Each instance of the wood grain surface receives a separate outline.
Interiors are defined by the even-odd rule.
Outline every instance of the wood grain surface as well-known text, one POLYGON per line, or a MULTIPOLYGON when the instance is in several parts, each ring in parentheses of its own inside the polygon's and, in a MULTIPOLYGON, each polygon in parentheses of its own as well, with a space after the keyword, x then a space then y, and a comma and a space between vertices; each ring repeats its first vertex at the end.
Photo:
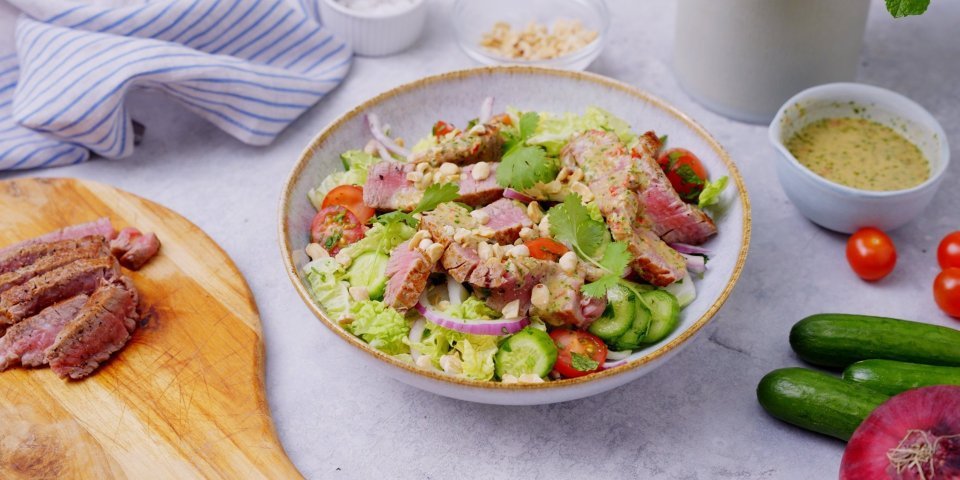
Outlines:
POLYGON ((72 179, 19 179, 0 183, 0 247, 69 225, 109 217, 117 229, 127 226, 155 232, 163 243, 159 255, 138 272, 129 272, 141 294, 142 324, 126 347, 86 380, 66 382, 47 369, 14 368, 0 374, 0 479, 89 478, 102 479, 301 478, 276 438, 264 393, 263 354, 259 316, 249 288, 231 260, 204 232, 171 210, 110 186, 72 179))

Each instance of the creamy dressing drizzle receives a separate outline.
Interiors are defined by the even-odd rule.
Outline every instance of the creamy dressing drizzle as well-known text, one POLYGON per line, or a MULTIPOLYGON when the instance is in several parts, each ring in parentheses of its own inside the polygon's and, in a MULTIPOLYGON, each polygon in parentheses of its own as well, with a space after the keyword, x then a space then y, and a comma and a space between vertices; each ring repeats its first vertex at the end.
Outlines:
POLYGON ((786 147, 800 163, 826 179, 854 188, 876 191, 888 191, 912 188, 928 179, 930 175, 930 164, 915 145, 889 127, 861 118, 829 118, 813 122, 805 126, 786 142, 786 147))

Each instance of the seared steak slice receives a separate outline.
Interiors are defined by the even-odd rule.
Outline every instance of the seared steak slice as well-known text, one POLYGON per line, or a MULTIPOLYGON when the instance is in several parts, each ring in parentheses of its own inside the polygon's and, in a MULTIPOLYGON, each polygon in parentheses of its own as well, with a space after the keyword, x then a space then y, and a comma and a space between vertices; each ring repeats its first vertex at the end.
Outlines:
POLYGON ((74 319, 69 322, 57 335, 53 343, 46 351, 46 358, 52 370, 62 378, 80 379, 88 375, 113 354, 125 346, 136 327, 138 296, 130 280, 125 278, 120 281, 109 283, 104 282, 91 296, 74 319))
POLYGON ((517 287, 530 282, 534 285, 549 272, 551 263, 530 257, 508 258, 503 259, 492 257, 479 263, 467 279, 467 282, 476 287, 494 289, 517 287))
POLYGON ((454 235, 457 229, 462 228, 469 230, 473 230, 479 226, 477 222, 470 214, 469 210, 460 205, 454 203, 448 202, 439 205, 433 210, 423 214, 420 225, 422 229, 427 230, 431 235, 434 241, 445 244, 454 242, 454 235))
POLYGON ((41 310, 59 301, 76 295, 92 293, 103 280, 111 280, 120 277, 119 265, 113 257, 79 260, 31 279, 25 283, 0 294, 0 328, 14 324, 37 313, 41 310))
POLYGON ((147 262, 156 255, 160 247, 159 241, 154 233, 143 234, 137 229, 132 227, 128 227, 121 230, 116 238, 110 242, 110 248, 113 255, 118 258, 121 265, 132 270, 138 270, 147 262))
POLYGON ((434 146, 427 150, 413 154, 412 163, 419 163, 426 162, 435 167, 447 162, 461 165, 470 164, 482 161, 489 162, 498 162, 502 154, 503 140, 500 134, 500 125, 496 123, 488 123, 472 129, 434 146))
POLYGON ((469 276, 481 261, 480 257, 474 248, 465 246, 455 242, 450 242, 446 248, 440 260, 443 270, 458 282, 463 283, 469 276))
MULTIPOLYGON (((85 237, 98 235, 104 237, 108 240, 114 238, 115 232, 109 219, 107 218, 101 218, 96 221, 67 227, 59 230, 0 249, 0 273, 10 270, 4 270, 6 262, 4 259, 7 255, 29 245, 67 240, 73 240, 85 237)), ((24 265, 20 265, 12 268, 14 269, 24 265)))
POLYGON ((407 174, 414 171, 414 165, 390 161, 381 161, 371 166, 368 172, 367 180, 363 188, 363 202, 369 207, 381 210, 398 210, 409 211, 415 208, 424 193, 416 187, 413 182, 407 179, 407 174))
POLYGON ((43 257, 80 249, 87 248, 91 245, 101 245, 106 241, 102 235, 92 235, 74 239, 67 239, 48 242, 36 242, 14 248, 7 248, 4 253, 0 253, 0 274, 8 273, 32 264, 43 257))
MULTIPOLYGON (((48 255, 42 256, 33 263, 10 272, 0 275, 0 293, 22 284, 33 278, 78 260, 96 258, 109 256, 106 242, 104 238, 99 236, 86 237, 80 241, 64 241, 70 244, 76 245, 76 248, 62 249, 50 252, 48 255)), ((41 245, 51 245, 49 244, 37 244, 41 245)))
POLYGON ((656 234, 644 225, 638 225, 636 221, 642 214, 640 199, 636 191, 649 183, 644 173, 639 170, 615 134, 595 129, 573 137, 561 152, 563 164, 580 166, 584 171, 584 178, 595 195, 598 206, 605 218, 615 240, 626 242, 634 259, 632 267, 643 279, 657 286, 665 286, 682 278, 685 273, 685 262, 682 256, 663 242, 656 234))
POLYGON ((659 138, 652 132, 647 132, 642 136, 636 149, 641 155, 636 164, 646 182, 638 191, 643 208, 640 212, 640 220, 665 241, 693 244, 701 244, 717 232, 716 226, 710 217, 697 207, 683 201, 673 187, 654 157, 660 146, 659 138))
POLYGON ((554 267, 542 282, 550 291, 550 300, 545 307, 533 307, 531 313, 545 322, 555 326, 569 325, 583 328, 588 326, 596 317, 588 321, 584 316, 582 311, 583 307, 581 303, 583 299, 580 290, 584 283, 581 277, 565 273, 558 267, 554 267))
POLYGON ((492 239, 501 244, 511 244, 518 239, 520 230, 525 227, 532 227, 533 223, 527 215, 525 207, 519 201, 502 198, 480 209, 486 213, 489 217, 489 221, 485 226, 495 231, 492 239))
POLYGON ((0 341, 0 372, 17 364, 30 367, 40 366, 46 364, 45 350, 53 344, 58 334, 68 322, 74 319, 88 299, 87 295, 81 294, 48 307, 31 317, 7 329, 6 333, 0 341))
POLYGON ((388 279, 384 296, 384 303, 402 312, 414 306, 418 301, 420 296, 426 287, 433 265, 423 251, 418 248, 410 249, 409 242, 404 242, 396 247, 391 253, 385 272, 388 279))
POLYGON ((476 165, 470 165, 464 166, 461 170, 458 201, 474 207, 488 204, 502 197, 504 188, 497 183, 496 178, 496 171, 498 167, 499 163, 490 163, 490 175, 481 180, 474 179, 472 173, 476 165))

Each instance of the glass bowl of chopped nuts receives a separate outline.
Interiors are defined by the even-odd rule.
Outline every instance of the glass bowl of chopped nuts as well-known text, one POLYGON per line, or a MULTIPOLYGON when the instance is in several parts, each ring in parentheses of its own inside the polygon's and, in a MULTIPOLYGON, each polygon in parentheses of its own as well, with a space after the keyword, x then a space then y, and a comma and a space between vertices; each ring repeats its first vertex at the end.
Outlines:
POLYGON ((601 52, 606 42, 610 13, 604 0, 457 0, 453 9, 453 23, 460 46, 468 55, 482 64, 491 65, 507 64, 544 66, 574 70, 585 70, 601 52))

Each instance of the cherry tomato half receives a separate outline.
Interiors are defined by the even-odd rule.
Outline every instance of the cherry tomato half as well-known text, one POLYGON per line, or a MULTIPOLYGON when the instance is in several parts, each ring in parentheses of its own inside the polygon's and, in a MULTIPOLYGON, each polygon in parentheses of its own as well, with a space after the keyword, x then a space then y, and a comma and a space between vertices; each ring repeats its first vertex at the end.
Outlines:
POLYGON ((946 268, 936 277, 933 286, 933 291, 935 300, 938 305, 944 312, 953 317, 960 319, 960 268, 946 268))
POLYGON ((364 226, 349 209, 339 205, 333 205, 321 209, 314 218, 311 224, 311 241, 319 244, 331 254, 336 254, 340 249, 361 239, 364 234, 364 226))
POLYGON ((708 172, 699 159, 688 150, 680 148, 674 148, 665 151, 660 155, 658 162, 673 187, 685 202, 695 203, 707 182, 708 172))
POLYGON ((365 205, 363 201, 363 191, 362 187, 351 185, 341 185, 331 190, 324 198, 321 208, 338 205, 347 208, 356 218, 362 224, 364 224, 376 214, 374 209, 365 205))
POLYGON ((938 262, 941 268, 945 269, 953 267, 960 268, 960 231, 954 231, 944 237, 938 246, 937 255, 938 262))
POLYGON ((525 243, 529 250, 531 257, 542 260, 556 261, 569 250, 566 246, 556 241, 549 238, 543 237, 525 243))
POLYGON ((454 126, 444 121, 440 120, 441 121, 437 121, 433 127, 432 132, 435 137, 441 137, 453 131, 454 130, 454 126))
POLYGON ((848 262, 855 273, 864 280, 871 281, 882 279, 894 270, 897 259, 896 249, 892 240, 881 230, 870 227, 859 229, 847 241, 846 254, 848 262))
POLYGON ((599 338, 589 333, 577 330, 557 329, 549 333, 558 348, 558 357, 554 367, 555 371, 565 378, 575 378, 599 371, 606 360, 608 351, 604 342, 599 338))

